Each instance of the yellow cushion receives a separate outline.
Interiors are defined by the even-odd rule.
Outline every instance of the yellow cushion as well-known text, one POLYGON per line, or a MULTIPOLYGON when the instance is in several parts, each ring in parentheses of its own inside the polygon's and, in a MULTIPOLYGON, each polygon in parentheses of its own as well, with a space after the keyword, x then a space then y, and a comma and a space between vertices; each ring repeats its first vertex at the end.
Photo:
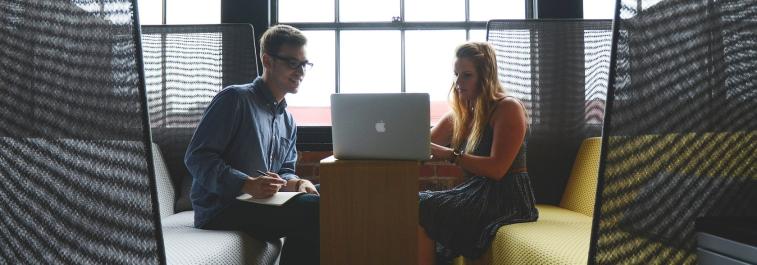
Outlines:
POLYGON ((590 217, 593 216, 597 186, 601 141, 601 137, 593 137, 584 140, 579 149, 560 204, 562 208, 578 212, 590 217))
MULTIPOLYGON (((650 135, 627 137, 610 137, 607 144, 613 148, 607 159, 611 165, 606 168, 606 176, 623 178, 611 181, 605 180, 603 208, 604 218, 600 224, 600 245, 614 245, 614 251, 597 252, 597 259, 602 263, 617 264, 618 253, 636 252, 641 253, 622 262, 635 263, 694 263, 696 258, 685 251, 669 247, 653 240, 618 228, 629 202, 635 199, 640 190, 627 187, 648 182, 660 172, 685 175, 690 174, 717 177, 728 177, 745 175, 751 179, 757 180, 757 176, 750 166, 757 164, 757 156, 753 151, 757 145, 757 131, 745 132, 650 135), (716 172, 728 172, 729 176, 718 176, 716 172)), ((566 209, 554 206, 538 205, 540 215, 538 222, 509 225, 500 228, 488 252, 480 259, 474 261, 458 258, 454 264, 587 264, 596 186, 599 155, 601 142, 600 138, 589 138, 580 146, 572 172, 560 205, 566 209)))
POLYGON ((497 265, 514 264, 587 264, 588 258, 592 219, 586 215, 550 205, 537 205, 539 212, 539 219, 535 222, 508 225, 501 227, 492 243, 490 250, 481 258, 474 261, 460 258, 456 260, 454 264, 493 264, 497 265))

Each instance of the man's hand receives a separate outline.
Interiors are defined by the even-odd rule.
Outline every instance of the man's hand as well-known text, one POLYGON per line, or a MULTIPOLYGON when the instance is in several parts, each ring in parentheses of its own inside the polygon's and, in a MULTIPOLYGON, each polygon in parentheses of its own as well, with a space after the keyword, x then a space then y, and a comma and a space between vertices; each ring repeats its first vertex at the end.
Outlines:
POLYGON ((318 195, 320 195, 319 194, 315 186, 310 181, 303 179, 299 179, 300 183, 299 189, 296 191, 303 192, 318 195))
POLYGON ((256 177, 248 177, 243 186, 242 191, 250 195, 254 198, 265 198, 270 197, 281 189, 283 185, 286 185, 287 181, 281 178, 278 174, 270 172, 266 172, 267 175, 263 175, 256 177))

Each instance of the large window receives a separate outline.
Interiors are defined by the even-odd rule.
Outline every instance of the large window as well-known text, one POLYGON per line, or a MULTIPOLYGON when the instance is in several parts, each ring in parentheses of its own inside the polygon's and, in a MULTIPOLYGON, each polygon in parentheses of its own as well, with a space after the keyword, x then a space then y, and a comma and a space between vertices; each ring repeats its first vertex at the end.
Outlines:
POLYGON ((522 19, 527 17, 528 0, 282 0, 278 0, 273 22, 292 25, 302 30, 308 38, 307 58, 316 64, 307 74, 297 94, 287 96, 289 108, 300 125, 311 126, 327 126, 331 125, 329 99, 331 93, 367 93, 422 92, 431 94, 431 123, 436 123, 441 116, 448 111, 447 99, 453 80, 454 48, 467 40, 486 41, 486 21, 493 19, 522 19))
POLYGON ((221 23, 221 0, 138 0, 139 14, 140 23, 143 25, 149 25, 164 24, 163 21, 167 24, 216 24, 221 23), (165 13, 163 9, 165 6, 165 13))

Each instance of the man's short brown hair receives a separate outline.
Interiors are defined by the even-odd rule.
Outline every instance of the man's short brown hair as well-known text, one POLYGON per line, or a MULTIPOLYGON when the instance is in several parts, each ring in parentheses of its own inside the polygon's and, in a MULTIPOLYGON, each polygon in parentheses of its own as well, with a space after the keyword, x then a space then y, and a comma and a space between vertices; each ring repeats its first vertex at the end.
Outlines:
POLYGON ((273 55, 277 55, 281 47, 285 45, 289 45, 295 47, 302 47, 306 45, 307 40, 303 33, 298 29, 288 25, 279 24, 271 27, 263 33, 260 41, 261 49, 260 47, 261 56, 265 53, 273 55))

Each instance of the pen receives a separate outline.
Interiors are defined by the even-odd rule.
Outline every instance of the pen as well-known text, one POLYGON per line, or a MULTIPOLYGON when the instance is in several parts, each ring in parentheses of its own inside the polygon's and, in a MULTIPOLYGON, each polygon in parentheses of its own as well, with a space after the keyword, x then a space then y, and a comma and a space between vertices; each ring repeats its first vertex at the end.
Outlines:
POLYGON ((257 172, 263 176, 268 176, 268 174, 260 170, 256 170, 257 172))

